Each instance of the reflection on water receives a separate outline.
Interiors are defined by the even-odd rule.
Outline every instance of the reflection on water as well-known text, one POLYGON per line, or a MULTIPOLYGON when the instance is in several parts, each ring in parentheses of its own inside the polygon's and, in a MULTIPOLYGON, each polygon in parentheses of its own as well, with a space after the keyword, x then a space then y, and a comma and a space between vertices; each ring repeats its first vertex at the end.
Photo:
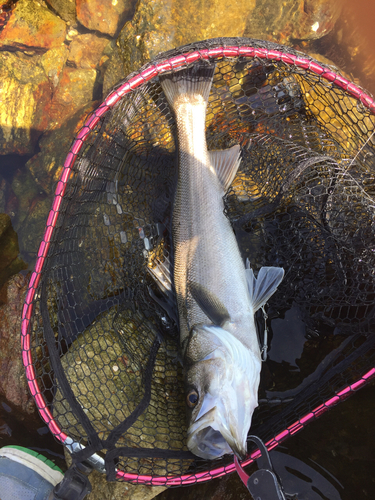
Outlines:
POLYGON ((306 340, 306 328, 304 323, 302 320, 302 315, 300 309, 297 304, 293 304, 292 308, 286 312, 284 319, 278 318, 274 319, 271 324, 273 336, 268 355, 269 360, 279 363, 283 361, 287 362, 290 366, 290 369, 299 371, 299 367, 297 361, 301 357, 306 340))
POLYGON ((329 59, 342 70, 346 72, 349 79, 360 85, 375 96, 375 32, 374 28, 375 10, 375 2, 367 0, 335 0, 335 2, 342 5, 342 13, 333 31, 324 37, 312 43, 303 43, 299 46, 302 51, 307 49, 310 51, 322 54, 329 59))

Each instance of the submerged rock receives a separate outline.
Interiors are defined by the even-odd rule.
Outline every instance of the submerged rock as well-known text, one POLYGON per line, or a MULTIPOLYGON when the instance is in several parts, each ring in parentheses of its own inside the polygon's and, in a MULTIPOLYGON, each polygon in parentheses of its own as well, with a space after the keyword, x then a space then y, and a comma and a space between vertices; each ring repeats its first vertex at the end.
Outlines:
POLYGON ((341 6, 340 2, 332 2, 328 0, 294 0, 286 2, 282 0, 261 0, 256 2, 256 7, 247 20, 245 36, 253 38, 291 45, 296 40, 311 40, 318 39, 326 35, 333 29, 335 24, 341 13, 341 6))
POLYGON ((61 123, 69 117, 76 113, 78 109, 90 102, 94 100, 94 90, 98 74, 96 70, 91 68, 87 69, 76 68, 65 66, 59 84, 54 93, 51 105, 54 113, 53 117, 57 124, 61 123))
MULTIPOLYGON (((136 408, 144 393, 144 371, 152 343, 152 339, 148 338, 152 326, 139 312, 119 311, 115 307, 105 313, 74 341, 69 350, 61 359, 62 367, 73 392, 99 437, 105 440, 113 429, 127 418, 136 408), (113 326, 116 321, 116 332, 113 326)), ((181 370, 176 365, 161 345, 156 358, 151 386, 151 399, 149 405, 128 430, 118 441, 118 445, 143 448, 173 449, 177 451, 186 450, 186 434, 184 392, 181 370)), ((158 475, 183 473, 188 468, 190 461, 175 460, 168 463, 163 459, 138 459, 130 458, 120 458, 122 469, 133 473, 158 475)), ((64 431, 73 438, 85 439, 86 432, 73 413, 67 401, 62 395, 58 380, 54 401, 54 415, 64 431)))
POLYGON ((239 0, 235 5, 221 0, 211 0, 204 2, 197 0, 139 0, 133 20, 125 25, 118 38, 118 43, 125 73, 128 74, 140 67, 159 53, 178 46, 209 38, 220 37, 235 37, 244 35, 246 20, 256 6, 255 0, 239 0))
POLYGON ((20 330, 22 310, 28 283, 28 279, 20 274, 16 274, 3 287, 1 291, 0 320, 0 393, 4 395, 7 400, 12 403, 25 413, 33 413, 35 410, 35 405, 33 400, 29 393, 24 368, 22 362, 21 353, 20 330))
POLYGON ((65 39, 66 33, 66 23, 35 0, 18 0, 7 21, 4 28, 0 32, 0 46, 2 49, 23 50, 28 50, 32 49, 43 52, 52 48, 61 46, 65 39))
POLYGON ((20 52, 10 52, 0 51, 0 91, 2 98, 2 104, 0 110, 0 154, 7 154, 11 153, 26 154, 33 153, 38 139, 49 123, 49 110, 52 94, 51 84, 41 64, 40 56, 30 57, 20 52))
POLYGON ((22 270, 27 268, 27 266, 19 256, 18 238, 16 233, 13 229, 10 217, 6 214, 0 212, 0 288, 2 287, 8 278, 22 270))
POLYGON ((102 65, 108 58, 108 56, 104 54, 106 48, 112 44, 107 38, 99 37, 94 34, 88 33, 89 34, 78 35, 74 37, 70 45, 68 60, 69 65, 79 68, 86 69, 95 69, 102 65))
MULTIPOLYGON (((49 50, 40 58, 40 62, 53 88, 56 88, 59 84, 61 77, 62 71, 66 63, 69 51, 67 45, 63 44, 61 46, 49 50)), ((53 119, 53 112, 52 117, 53 119)))
POLYGON ((26 167, 31 173, 37 184, 49 195, 53 194, 56 183, 60 177, 64 162, 69 150, 72 140, 78 131, 83 125, 87 116, 98 104, 98 102, 93 102, 82 107, 57 128, 47 131, 40 140, 39 145, 41 151, 35 155, 26 163, 26 167))
POLYGON ((54 11, 65 21, 72 25, 76 25, 76 6, 74 0, 45 0, 47 4, 51 6, 54 11))
POLYGON ((82 25, 91 30, 114 36, 117 31, 126 20, 130 19, 134 11, 135 0, 76 0, 77 18, 82 25))

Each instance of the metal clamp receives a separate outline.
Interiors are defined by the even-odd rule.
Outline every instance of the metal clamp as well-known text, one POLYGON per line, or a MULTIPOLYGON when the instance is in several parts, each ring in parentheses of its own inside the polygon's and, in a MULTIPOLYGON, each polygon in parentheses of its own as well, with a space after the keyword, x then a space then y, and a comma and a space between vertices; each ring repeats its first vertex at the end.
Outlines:
POLYGON ((240 464, 237 457, 234 458, 235 467, 241 479, 255 500, 286 500, 286 498, 281 485, 273 469, 271 461, 267 449, 261 439, 256 436, 249 436, 248 440, 253 441, 258 447, 261 452, 261 456, 256 460, 259 470, 254 473, 250 476, 247 475, 240 464))

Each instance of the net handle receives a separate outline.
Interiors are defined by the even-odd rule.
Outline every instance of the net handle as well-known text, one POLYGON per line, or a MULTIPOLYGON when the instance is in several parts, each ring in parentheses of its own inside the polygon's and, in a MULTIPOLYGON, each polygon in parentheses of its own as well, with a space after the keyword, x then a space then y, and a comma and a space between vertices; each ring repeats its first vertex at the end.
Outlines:
MULTIPOLYGON (((263 59, 280 62, 309 71, 334 84, 362 103, 365 107, 375 114, 375 101, 359 87, 334 71, 305 56, 293 54, 274 49, 259 48, 247 45, 237 46, 228 46, 222 45, 208 49, 203 49, 184 53, 159 62, 155 64, 151 63, 142 68, 140 72, 127 80, 117 89, 111 92, 99 107, 90 115, 77 135, 65 160, 60 178, 57 184, 51 209, 49 213, 43 238, 38 251, 35 268, 31 276, 22 312, 21 331, 21 339, 22 359, 29 388, 42 418, 53 435, 63 443, 70 437, 61 430, 48 407, 38 383, 31 354, 30 341, 30 326, 33 309, 33 303, 58 217, 62 201, 76 158, 84 143, 101 118, 127 94, 162 73, 183 68, 201 59, 236 58, 242 57, 263 59)), ((206 481, 235 471, 234 463, 227 466, 197 474, 172 477, 157 477, 124 473, 119 471, 116 476, 123 480, 156 485, 180 485, 206 481)), ((275 448, 282 441, 302 428, 311 420, 319 416, 351 392, 365 385, 369 379, 375 376, 375 367, 365 374, 355 383, 345 389, 282 432, 266 445, 269 450, 275 448)), ((253 462, 251 457, 243 465, 253 462)), ((223 44, 226 39, 221 39, 223 44)))

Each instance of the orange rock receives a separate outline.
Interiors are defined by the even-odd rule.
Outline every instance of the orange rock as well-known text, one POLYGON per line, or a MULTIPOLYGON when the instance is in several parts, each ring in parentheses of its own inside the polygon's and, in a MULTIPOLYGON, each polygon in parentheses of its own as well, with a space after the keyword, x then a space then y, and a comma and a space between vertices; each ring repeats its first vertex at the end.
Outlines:
POLYGON ((105 38, 100 38, 93 34, 85 34, 81 35, 76 35, 70 45, 70 50, 67 62, 77 68, 88 69, 92 68, 94 69, 99 67, 100 65, 102 55, 105 48, 110 42, 105 38))
POLYGON ((78 21, 90 30, 96 30, 114 37, 115 33, 121 28, 125 21, 131 18, 134 11, 135 4, 135 0, 76 0, 77 17, 78 21))
POLYGON ((61 46, 65 39, 66 33, 66 23, 47 9, 42 7, 40 3, 34 0, 19 0, 16 5, 3 29, 0 33, 0 46, 4 49, 11 48, 13 49, 26 50, 34 49, 36 51, 43 52, 52 48, 61 46))
POLYGON ((68 117, 73 115, 79 108, 93 100, 94 87, 96 82, 97 72, 95 69, 78 69, 70 67, 65 67, 63 71, 59 84, 54 94, 51 105, 51 112, 56 124, 60 124, 68 117))

